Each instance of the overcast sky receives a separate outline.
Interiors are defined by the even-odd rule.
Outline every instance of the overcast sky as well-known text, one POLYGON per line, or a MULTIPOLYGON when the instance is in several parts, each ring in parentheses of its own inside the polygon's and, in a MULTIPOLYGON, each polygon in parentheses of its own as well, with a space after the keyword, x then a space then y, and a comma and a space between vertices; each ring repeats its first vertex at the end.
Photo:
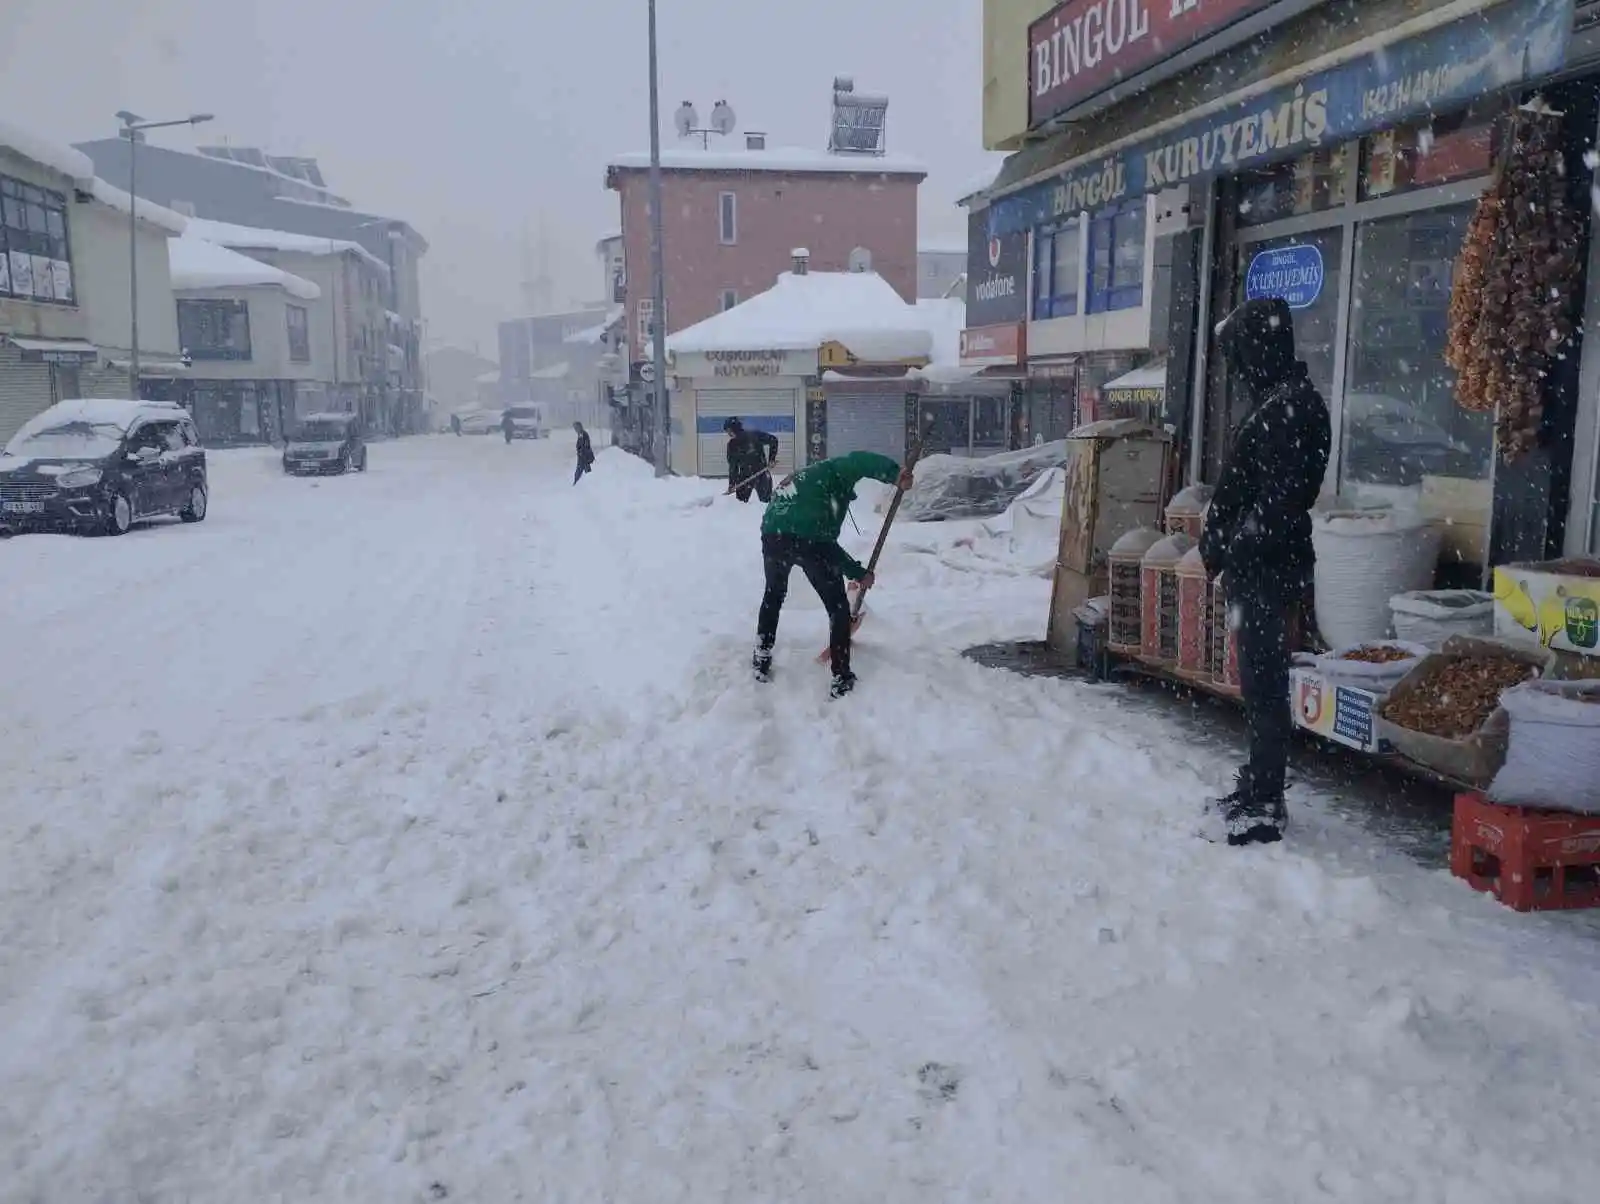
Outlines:
MULTIPOLYGON (((495 322, 519 311, 525 231, 535 247, 545 221, 558 300, 593 300, 601 288, 593 241, 618 221, 615 196, 602 185, 607 155, 648 147, 645 0, 452 0, 1 0, 0 105, 12 119, 66 142, 108 136, 122 107, 156 120, 207 110, 218 117, 198 138, 317 157, 332 187, 361 207, 410 220, 432 243, 424 268, 424 306, 431 342, 449 340, 493 354, 495 322)), ((923 187, 922 233, 948 236, 964 229, 953 197, 992 161, 980 143, 980 0, 659 0, 664 125, 682 99, 694 99, 704 118, 717 98, 730 100, 743 126, 767 131, 770 144, 825 146, 832 76, 851 73, 859 90, 889 94, 889 149, 921 158, 932 174, 923 187)), ((182 129, 150 135, 172 146, 191 147, 198 135, 182 129)))

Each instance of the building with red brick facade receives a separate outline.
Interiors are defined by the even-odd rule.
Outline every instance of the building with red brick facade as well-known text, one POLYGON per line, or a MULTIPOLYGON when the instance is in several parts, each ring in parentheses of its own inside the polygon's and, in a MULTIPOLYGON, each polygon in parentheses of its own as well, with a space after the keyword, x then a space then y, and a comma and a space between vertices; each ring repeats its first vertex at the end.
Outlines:
MULTIPOLYGON (((910 303, 918 294, 917 191, 927 172, 918 164, 891 156, 802 149, 766 148, 760 135, 733 135, 706 148, 693 138, 662 149, 662 182, 667 334, 683 329, 771 288, 778 275, 789 268, 794 248, 807 248, 813 271, 846 271, 864 261, 910 303)), ((606 185, 621 195, 628 358, 639 361, 653 318, 647 154, 617 156, 608 167, 606 185)))

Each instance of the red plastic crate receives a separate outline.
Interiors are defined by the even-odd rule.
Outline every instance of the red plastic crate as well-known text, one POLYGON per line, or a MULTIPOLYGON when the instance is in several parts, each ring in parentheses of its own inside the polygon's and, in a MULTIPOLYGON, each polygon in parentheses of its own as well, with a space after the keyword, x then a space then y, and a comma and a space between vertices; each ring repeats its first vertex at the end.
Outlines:
POLYGON ((1451 872, 1477 890, 1489 892, 1503 903, 1519 911, 1578 909, 1600 906, 1600 817, 1496 804, 1477 792, 1459 793, 1454 802, 1451 861, 1451 872))

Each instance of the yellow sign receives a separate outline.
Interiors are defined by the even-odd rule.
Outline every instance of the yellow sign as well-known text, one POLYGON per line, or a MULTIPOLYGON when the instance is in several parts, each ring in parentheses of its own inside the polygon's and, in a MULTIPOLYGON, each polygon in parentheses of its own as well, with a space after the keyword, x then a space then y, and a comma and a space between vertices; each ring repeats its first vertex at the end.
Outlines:
POLYGON ((1561 651, 1600 656, 1600 561, 1558 561, 1543 565, 1511 565, 1494 568, 1495 634, 1561 651))
POLYGON ((836 341, 830 341, 822 345, 819 349, 819 366, 824 369, 832 369, 849 367, 855 365, 859 361, 852 353, 840 343, 836 341))

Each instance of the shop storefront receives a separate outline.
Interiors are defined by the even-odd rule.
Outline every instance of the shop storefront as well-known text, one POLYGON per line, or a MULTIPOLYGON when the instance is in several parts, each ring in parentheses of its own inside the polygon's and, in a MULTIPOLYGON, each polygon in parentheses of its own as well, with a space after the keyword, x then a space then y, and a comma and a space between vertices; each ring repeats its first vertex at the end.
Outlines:
POLYGON ((817 374, 817 353, 776 350, 714 351, 676 354, 672 370, 676 383, 672 393, 674 410, 684 414, 681 422, 674 413, 673 470, 679 474, 718 477, 727 475, 725 421, 737 416, 748 428, 764 430, 779 439, 778 469, 788 473, 797 465, 797 447, 804 448, 804 401, 808 380, 817 374))
POLYGON ((0 446, 27 421, 60 400, 81 396, 80 373, 95 363, 99 353, 94 345, 78 339, 55 339, 17 335, 0 336, 0 446))

